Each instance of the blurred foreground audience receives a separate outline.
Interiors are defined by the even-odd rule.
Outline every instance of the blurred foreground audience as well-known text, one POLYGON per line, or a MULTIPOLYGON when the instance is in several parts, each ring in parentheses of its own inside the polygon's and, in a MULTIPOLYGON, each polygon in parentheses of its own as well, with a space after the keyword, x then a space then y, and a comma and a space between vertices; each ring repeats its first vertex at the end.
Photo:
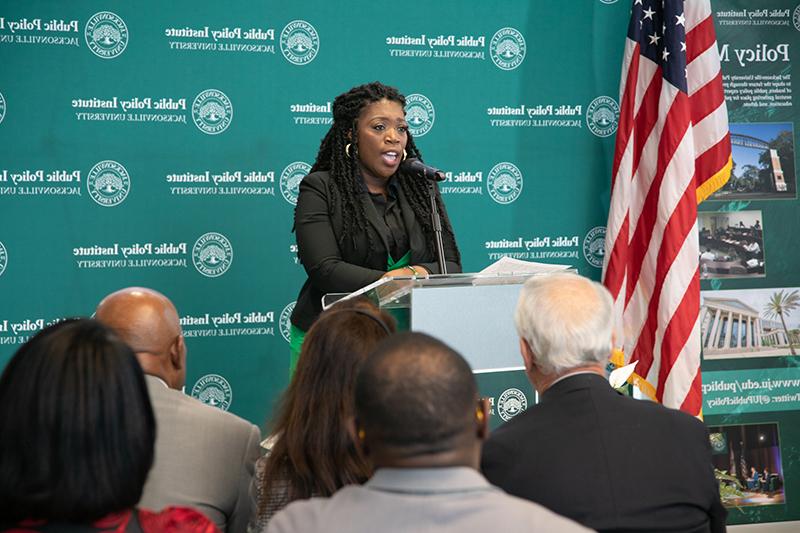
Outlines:
POLYGON ((696 532, 725 531, 725 511, 720 501, 719 488, 713 470, 708 430, 700 421, 683 412, 624 396, 611 388, 604 375, 612 347, 612 298, 603 285, 573 274, 561 273, 530 278, 521 290, 515 316, 523 361, 529 380, 540 395, 539 403, 497 429, 483 448, 482 469, 488 480, 512 494, 534 501, 601 532, 622 531, 696 532))
POLYGON ((120 290, 106 297, 97 307, 96 318, 110 327, 132 348, 145 374, 147 386, 158 426, 154 467, 145 485, 140 505, 156 509, 169 505, 185 505, 195 508, 213 520, 221 530, 233 533, 244 532, 255 509, 255 501, 250 489, 256 460, 260 454, 260 432, 256 426, 232 414, 205 404, 183 393, 186 373, 186 348, 177 312, 173 304, 164 295, 149 289, 135 287, 120 290))
POLYGON ((301 533, 344 531, 352 533, 410 531, 471 533, 491 531, 499 527, 504 533, 546 531, 575 532, 588 530, 535 504, 507 495, 487 482, 477 470, 482 442, 487 433, 488 408, 485 401, 479 401, 476 384, 469 366, 461 356, 439 341, 420 333, 402 333, 384 341, 364 365, 358 377, 355 402, 356 420, 351 427, 364 454, 377 470, 367 484, 346 486, 329 498, 317 498, 293 503, 270 520, 267 533, 301 533))
POLYGON ((276 412, 269 454, 259 461, 257 477, 260 501, 256 529, 263 529, 274 514, 290 502, 315 496, 329 496, 345 485, 364 483, 372 473, 371 465, 357 450, 346 423, 353 418, 353 394, 357 373, 370 351, 382 340, 395 331, 395 323, 392 317, 365 300, 347 300, 339 303, 321 314, 306 334, 295 372, 276 412))
POLYGON ((210 533, 218 531, 212 522, 193 509, 173 507, 158 513, 136 508, 153 461, 155 422, 142 371, 132 351, 111 330, 94 320, 66 320, 42 330, 19 349, 9 362, 0 380, 0 531, 32 532, 165 532, 210 533))
POLYGON ((527 376, 540 396, 539 403, 500 427, 486 443, 489 412, 466 360, 442 342, 421 333, 397 333, 393 318, 365 300, 347 300, 322 313, 307 333, 295 373, 277 409, 266 456, 261 458, 257 426, 184 395, 186 349, 176 308, 164 295, 146 288, 127 288, 107 296, 97 308, 97 320, 68 320, 43 330, 18 349, 0 378, 0 531, 23 532, 201 533, 255 531, 270 533, 409 531, 466 532, 587 531, 584 526, 603 532, 646 531, 703 533, 725 531, 725 515, 712 465, 706 426, 689 415, 616 393, 604 378, 612 343, 612 300, 604 286, 572 273, 532 277, 522 289, 514 317, 527 376))

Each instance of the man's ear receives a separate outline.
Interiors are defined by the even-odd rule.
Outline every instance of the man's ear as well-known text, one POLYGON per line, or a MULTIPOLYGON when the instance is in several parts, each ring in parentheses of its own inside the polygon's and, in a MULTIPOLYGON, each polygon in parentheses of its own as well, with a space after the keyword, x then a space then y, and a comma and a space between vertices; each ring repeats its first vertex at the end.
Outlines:
POLYGON ((489 398, 479 398, 476 412, 477 436, 479 440, 484 441, 489 437, 489 417, 490 415, 489 398))
POLYGON ((354 416, 350 416, 346 423, 347 430, 357 450, 365 457, 368 455, 368 449, 365 442, 366 438, 366 435, 362 425, 358 421, 354 416))
POLYGON ((528 343, 524 338, 520 337, 519 341, 520 349, 521 354, 523 359, 526 372, 530 374, 534 367, 536 366, 534 362, 534 355, 528 343))
POLYGON ((171 366, 176 370, 183 370, 185 366, 185 356, 186 352, 185 341, 183 335, 179 334, 170 346, 169 350, 171 366))

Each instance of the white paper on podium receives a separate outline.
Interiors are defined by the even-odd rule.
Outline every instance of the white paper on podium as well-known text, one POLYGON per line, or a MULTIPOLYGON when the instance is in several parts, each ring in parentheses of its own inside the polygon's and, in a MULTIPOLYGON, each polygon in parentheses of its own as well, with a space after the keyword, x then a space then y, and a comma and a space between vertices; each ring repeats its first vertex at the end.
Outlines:
MULTIPOLYGON (((525 261, 505 256, 478 273, 483 276, 512 276, 542 274, 551 273, 570 269, 571 265, 565 265, 541 263, 525 261)), ((473 285, 494 284, 498 283, 490 278, 480 278, 473 281, 473 285)), ((512 284, 519 282, 509 280, 512 284)))

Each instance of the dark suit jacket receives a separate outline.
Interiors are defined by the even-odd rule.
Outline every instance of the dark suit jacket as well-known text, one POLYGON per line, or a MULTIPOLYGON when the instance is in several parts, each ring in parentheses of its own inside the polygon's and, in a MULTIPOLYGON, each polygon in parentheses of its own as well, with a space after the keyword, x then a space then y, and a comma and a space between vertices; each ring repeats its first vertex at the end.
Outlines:
POLYGON ((670 531, 691 532, 724 531, 726 513, 720 502, 718 484, 714 476, 708 433, 702 422, 686 414, 651 402, 631 399, 614 391, 602 376, 594 374, 577 374, 555 384, 542 395, 540 403, 512 419, 490 436, 483 449, 482 469, 488 480, 514 495, 531 500, 598 531, 670 531))
MULTIPOLYGON (((379 229, 381 225, 377 212, 367 191, 360 196, 369 223, 363 230, 339 245, 343 224, 341 195, 331 192, 334 186, 328 172, 317 172, 307 175, 300 184, 297 206, 295 212, 295 226, 299 258, 309 276, 301 290, 290 321, 306 332, 321 311, 321 299, 324 294, 352 292, 377 280, 386 272, 388 243, 385 236, 379 229), (368 234, 372 235, 374 246, 370 249, 368 234)), ((398 186, 398 200, 409 238, 412 265, 421 265, 434 274, 439 273, 435 252, 431 243, 423 232, 402 190, 398 186)), ((449 273, 461 272, 456 243, 445 232, 443 236, 446 265, 449 273)), ((447 218, 446 212, 441 212, 443 226, 447 218)))

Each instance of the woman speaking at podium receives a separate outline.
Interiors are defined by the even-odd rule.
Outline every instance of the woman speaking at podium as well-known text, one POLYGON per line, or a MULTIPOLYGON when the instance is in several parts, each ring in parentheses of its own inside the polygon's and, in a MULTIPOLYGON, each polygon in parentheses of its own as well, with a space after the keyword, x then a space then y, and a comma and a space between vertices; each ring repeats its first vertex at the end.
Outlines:
MULTIPOLYGON (((421 158, 410 133, 405 118, 405 97, 392 87, 375 82, 356 87, 336 97, 333 104, 333 124, 322 141, 310 174, 301 181, 294 220, 299 258, 309 276, 301 289, 291 319, 292 370, 299 354, 303 336, 321 311, 321 297, 327 293, 352 292, 385 276, 413 276, 439 273, 428 182, 400 167, 405 158, 421 158)), ((436 203, 441 216, 443 248, 448 273, 461 272, 460 257, 453 231, 437 189, 436 203)))

